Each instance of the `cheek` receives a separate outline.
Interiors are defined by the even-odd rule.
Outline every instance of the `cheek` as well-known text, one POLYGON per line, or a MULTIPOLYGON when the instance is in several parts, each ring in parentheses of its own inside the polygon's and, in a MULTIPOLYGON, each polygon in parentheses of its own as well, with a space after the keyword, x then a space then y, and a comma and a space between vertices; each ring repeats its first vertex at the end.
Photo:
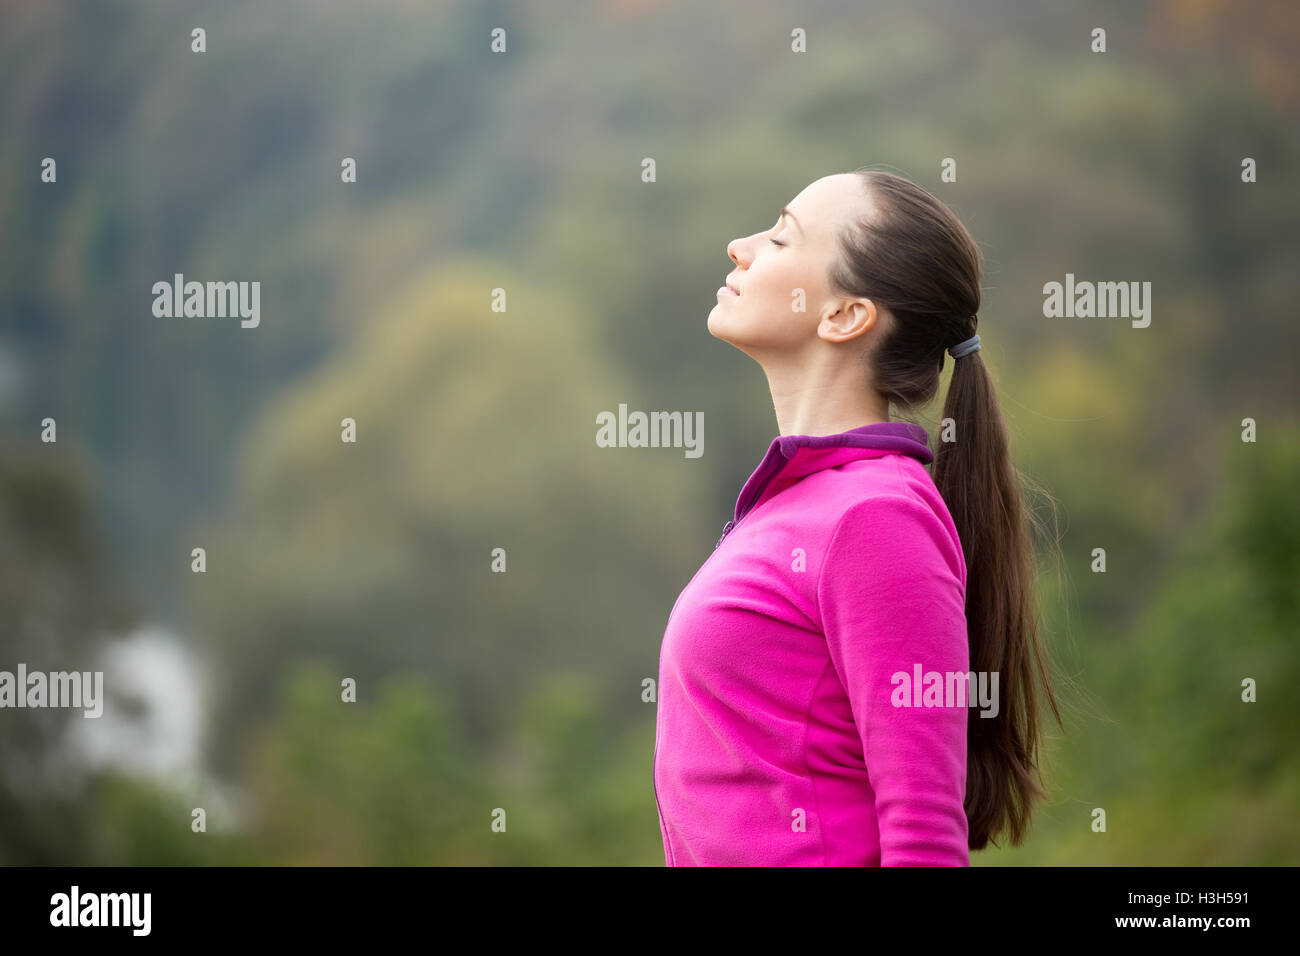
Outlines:
POLYGON ((806 299, 809 291, 807 287, 807 273, 792 256, 781 261, 771 263, 758 285, 757 291, 764 303, 765 308, 787 314, 792 313, 792 305, 796 300, 797 290, 803 289, 801 297, 806 299))

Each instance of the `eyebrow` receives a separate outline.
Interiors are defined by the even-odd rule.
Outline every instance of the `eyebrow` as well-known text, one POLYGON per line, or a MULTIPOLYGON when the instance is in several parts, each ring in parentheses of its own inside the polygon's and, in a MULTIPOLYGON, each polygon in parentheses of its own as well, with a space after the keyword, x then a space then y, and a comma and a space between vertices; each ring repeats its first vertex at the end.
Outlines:
POLYGON ((795 224, 798 227, 801 234, 804 232, 801 225, 798 221, 797 217, 790 211, 788 207, 783 207, 780 212, 784 216, 788 216, 795 224))

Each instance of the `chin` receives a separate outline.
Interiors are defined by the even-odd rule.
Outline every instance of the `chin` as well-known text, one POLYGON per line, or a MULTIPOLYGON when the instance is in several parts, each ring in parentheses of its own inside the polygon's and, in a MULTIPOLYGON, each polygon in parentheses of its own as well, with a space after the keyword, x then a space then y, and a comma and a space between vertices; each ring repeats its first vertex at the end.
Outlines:
POLYGON ((720 303, 714 307, 709 314, 707 323, 708 331, 716 338, 736 345, 734 321, 722 314, 722 307, 720 303))

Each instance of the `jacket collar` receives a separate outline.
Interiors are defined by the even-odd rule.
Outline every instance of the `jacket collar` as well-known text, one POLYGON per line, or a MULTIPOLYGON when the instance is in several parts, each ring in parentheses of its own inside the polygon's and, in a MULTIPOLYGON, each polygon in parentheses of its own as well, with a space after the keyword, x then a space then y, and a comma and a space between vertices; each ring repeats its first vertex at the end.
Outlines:
POLYGON ((905 422, 883 422, 859 427, 842 433, 826 436, 788 435, 774 439, 760 464, 743 486, 737 501, 733 525, 749 511, 806 475, 853 461, 881 457, 888 454, 901 453, 915 458, 923 464, 929 464, 933 459, 926 430, 922 426, 905 422))

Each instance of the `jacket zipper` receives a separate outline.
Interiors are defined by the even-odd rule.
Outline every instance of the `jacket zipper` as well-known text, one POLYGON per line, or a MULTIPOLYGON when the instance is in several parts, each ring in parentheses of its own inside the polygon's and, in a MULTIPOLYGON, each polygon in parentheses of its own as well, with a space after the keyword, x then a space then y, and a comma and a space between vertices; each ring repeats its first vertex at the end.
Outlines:
MULTIPOLYGON (((652 780, 654 788, 657 812, 665 843, 667 847, 670 864, 675 858, 672 848, 658 793, 657 782, 657 755, 660 732, 659 715, 659 704, 656 700, 656 724, 655 745, 652 758, 652 780)), ((757 499, 775 474, 780 471, 784 464, 783 462, 754 493, 744 509, 745 514, 752 509, 753 501, 757 499)), ((730 519, 725 524, 721 536, 715 546, 715 552, 726 537, 735 527, 738 519, 730 519)))
POLYGON ((656 700, 656 733, 654 751, 652 761, 652 781, 654 788, 657 812, 665 845, 668 851, 667 865, 671 865, 676 857, 673 853, 666 823, 662 811, 657 788, 657 754, 659 734, 659 705, 656 700))
MULTIPOLYGON (((675 855, 672 850, 671 842, 665 820, 663 816, 657 785, 657 755, 660 732, 659 715, 659 706, 656 700, 656 724, 655 743, 652 759, 652 780, 655 796, 657 813, 663 834, 664 840, 668 850, 668 857, 670 865, 675 859, 675 855)), ((736 524, 736 520, 728 520, 724 526, 722 535, 715 545, 715 552, 727 535, 732 531, 736 524)))
MULTIPOLYGON (((779 460, 772 459, 773 465, 768 467, 768 473, 743 501, 737 501, 736 516, 733 520, 728 520, 724 526, 722 534, 715 546, 715 551, 726 537, 752 510, 774 478, 783 471, 791 459, 783 456, 779 460)), ((768 466, 766 457, 760 467, 768 466)))

